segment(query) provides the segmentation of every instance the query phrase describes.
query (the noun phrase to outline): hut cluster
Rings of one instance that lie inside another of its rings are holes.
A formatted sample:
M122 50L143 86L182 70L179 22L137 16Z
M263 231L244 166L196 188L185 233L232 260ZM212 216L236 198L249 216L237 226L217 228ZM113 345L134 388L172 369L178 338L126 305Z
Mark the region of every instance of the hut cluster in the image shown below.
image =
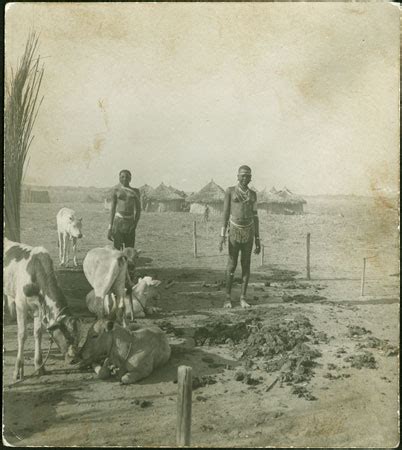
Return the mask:
M188 195L184 192L162 183L155 189L146 184L140 187L142 205L142 209L147 212L186 211L196 214L202 214L208 204L209 213L217 215L222 213L225 193L224 189L212 180L199 191ZM269 192L265 189L257 193L258 205L258 209L274 214L303 214L303 206L306 202L303 198L293 193L285 187L281 190L277 190L273 187Z
M140 187L142 210L146 212L189 212L195 214L203 214L207 204L210 215L222 215L225 192L223 188L212 180L198 192L187 193L172 186L161 183L158 187L154 188L147 184ZM57 190L51 192L32 189L25 186L22 191L22 201L32 203L48 203L52 201L80 201L86 203L97 203L103 199L105 209L110 210L112 190L90 188L93 190L80 192L78 187L70 192L65 189L60 194ZM261 192L252 187L257 193L258 209L263 210L270 214L303 214L303 206L306 202L303 198L293 193L285 187L281 190L276 190L274 187L268 191L265 187Z

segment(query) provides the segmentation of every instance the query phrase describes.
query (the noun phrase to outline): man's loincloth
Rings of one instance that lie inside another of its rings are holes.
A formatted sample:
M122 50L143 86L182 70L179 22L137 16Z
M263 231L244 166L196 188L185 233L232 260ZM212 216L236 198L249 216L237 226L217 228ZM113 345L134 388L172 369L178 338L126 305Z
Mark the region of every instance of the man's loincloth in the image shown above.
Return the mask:
M245 225L239 225L230 220L229 225L229 238L232 243L238 243L242 244L247 243L251 241L252 243L255 234L254 221L249 224Z
M126 216L121 215L120 213L116 213L113 223L113 236L117 233L126 234L130 234L134 232L135 232L134 219L134 215Z

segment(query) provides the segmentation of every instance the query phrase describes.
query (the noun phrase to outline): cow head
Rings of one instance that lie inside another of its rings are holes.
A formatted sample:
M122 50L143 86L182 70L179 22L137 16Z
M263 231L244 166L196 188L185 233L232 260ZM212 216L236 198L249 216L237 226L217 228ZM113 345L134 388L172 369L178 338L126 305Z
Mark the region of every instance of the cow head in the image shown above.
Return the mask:
M80 367L85 367L94 362L100 361L109 355L113 342L113 336L112 331L114 327L114 322L106 319L100 319L91 325L88 331L86 339L78 355L81 360Z
M80 321L73 317L63 314L54 321L48 323L47 328L48 332L49 332L62 353L65 357L65 363L72 364L77 356L80 332Z
M137 250L131 247L126 247L122 252L124 257L126 258L128 267L130 271L134 270L138 261L139 256L141 252L141 250Z
M139 278L138 281L137 286L141 286L140 289L140 293L142 290L142 298L144 306L146 306L147 301L152 300L159 300L160 296L158 288L162 281L156 280L149 276L144 276L143 278Z
M82 218L77 218L73 215L68 217L67 230L69 234L71 239L74 238L81 238L83 237L82 230Z

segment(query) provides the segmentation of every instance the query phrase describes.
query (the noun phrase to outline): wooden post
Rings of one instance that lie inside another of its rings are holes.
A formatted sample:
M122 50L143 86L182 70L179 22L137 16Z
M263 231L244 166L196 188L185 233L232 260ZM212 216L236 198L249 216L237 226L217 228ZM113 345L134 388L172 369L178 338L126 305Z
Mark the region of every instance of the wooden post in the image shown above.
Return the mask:
M178 390L177 413L177 423L176 438L177 446L189 446L191 441L191 424L192 402L192 368L187 366L178 366Z
M196 221L194 221L193 224L193 242L194 258L197 258L197 243L196 226Z
M364 296L365 278L366 262L366 258L363 258L363 268L361 280L361 296Z
M312 279L310 277L310 233L307 233L307 259L306 264L307 276L307 280L308 280Z
M261 258L261 266L265 265L264 264L264 245L261 245L261 250L260 254Z

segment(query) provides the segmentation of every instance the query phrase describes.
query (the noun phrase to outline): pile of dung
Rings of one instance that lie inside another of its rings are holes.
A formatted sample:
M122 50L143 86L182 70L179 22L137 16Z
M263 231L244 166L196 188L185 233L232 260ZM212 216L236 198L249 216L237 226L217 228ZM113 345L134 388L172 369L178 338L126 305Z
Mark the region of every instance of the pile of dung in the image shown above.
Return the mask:
M377 364L374 355L370 352L366 351L360 354L351 355L351 356L345 358L345 361L351 363L351 367L359 369L364 368L376 369L377 368Z
M252 328L255 326L259 319L257 318L248 318L246 320L234 323L230 323L220 320L218 320L203 327L197 329L193 337L197 346L206 345L219 345L229 343L236 344L248 338Z
M388 340L382 340L373 336L368 336L365 340L357 344L357 348L361 349L368 348L377 349L385 353L386 356L397 356L399 352L399 348L396 346L390 344Z
M327 339L325 333L317 333L308 318L298 314L293 320L283 320L278 323L251 329L251 333L243 345L243 352L241 358L246 362L259 358L262 362L262 367L269 373L280 371L279 377L281 381L290 384L308 382L313 377L314 373L313 369L316 365L315 360L322 355L319 351L307 343L318 342L320 338Z
M164 320L160 322L155 322L157 326L167 333L169 334L173 334L178 337L180 337L184 335L184 331L182 329L174 327L175 326L168 321Z
M311 303L318 302L326 300L326 297L317 295L312 295L296 294L298 295L288 296L286 295L282 297L283 302L288 303L294 302L297 303Z
M349 326L348 327L348 336L351 337L355 337L362 336L367 334L371 334L371 331L359 326L355 325L351 325Z

